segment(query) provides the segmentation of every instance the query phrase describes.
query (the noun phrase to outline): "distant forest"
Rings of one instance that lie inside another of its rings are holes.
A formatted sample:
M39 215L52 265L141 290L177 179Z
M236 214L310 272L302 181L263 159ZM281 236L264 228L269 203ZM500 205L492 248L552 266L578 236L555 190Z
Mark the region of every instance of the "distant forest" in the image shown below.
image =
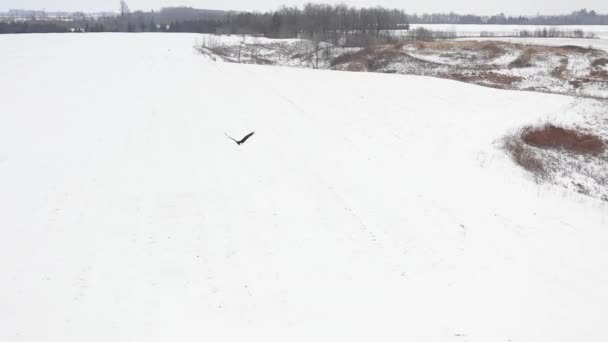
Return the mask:
M506 16L502 13L494 16L462 15L453 13L445 14L436 14L408 15L407 18L410 23L415 24L483 24L506 25L608 25L608 15L604 14L599 14L592 10L583 9L566 15L556 15L548 16L544 15L530 16Z
M302 7L281 7L278 11L266 12L228 12L201 10L189 8L164 8L159 13L137 11L132 13L125 2L121 1L119 14L114 16L93 18L83 15L67 20L54 20L50 18L27 18L21 21L9 20L0 24L0 33L63 32L179 32L259 35L269 37L291 38L305 36L311 38L325 39L339 32L354 32L378 36L382 31L408 28L407 16L404 11L379 7L367 8L357 8L345 5L306 4Z
M183 7L164 8L157 12L130 11L126 2L121 0L118 14L110 14L102 16L92 16L81 13L74 13L64 16L51 15L40 12L16 10L8 13L0 13L0 33L90 32L180 32L234 34L246 34L278 38L292 38L299 37L332 40L341 35L362 35L370 37L377 37L383 32L400 29L409 29L409 24L491 24L502 25L506 24L549 25L608 25L608 16L584 9L567 15L517 17L501 14L493 16L462 15L453 13L445 14L407 14L404 10L388 9L382 7L360 8L344 5L306 4L300 7L282 7L275 11L265 12L243 12L206 10Z

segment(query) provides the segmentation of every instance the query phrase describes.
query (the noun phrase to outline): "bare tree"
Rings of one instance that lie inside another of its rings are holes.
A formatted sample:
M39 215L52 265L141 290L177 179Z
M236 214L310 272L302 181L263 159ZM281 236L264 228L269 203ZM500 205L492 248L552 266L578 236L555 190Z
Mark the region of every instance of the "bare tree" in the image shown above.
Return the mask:
M130 15L130 11L126 1L122 0L120 2L120 19L119 17L120 25L120 31L124 32L131 31Z
M120 3L120 13L121 17L127 16L130 12L129 8L126 2L127 1L121 0Z

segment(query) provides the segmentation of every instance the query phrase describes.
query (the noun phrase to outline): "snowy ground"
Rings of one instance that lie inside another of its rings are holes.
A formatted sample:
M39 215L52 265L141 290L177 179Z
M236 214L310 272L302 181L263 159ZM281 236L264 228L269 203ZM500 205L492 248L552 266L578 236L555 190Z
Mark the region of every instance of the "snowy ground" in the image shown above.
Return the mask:
M499 90L447 80L412 76L326 71L209 62L192 50L197 35L180 34L1 35L0 190L0 341L402 341L559 342L608 340L604 314L608 303L608 204L552 185L538 185L499 148L499 140L513 129L550 118L573 123L592 106L590 101L557 95ZM238 148L223 132L238 136L257 131L246 144Z
M327 43L316 44L308 40L276 40L248 37L203 35L194 46L202 55L217 60L235 63L276 65L308 68L407 74L453 79L503 89L514 89L608 99L608 53L601 49L581 48L567 44L565 39L553 38L549 46L540 39L537 45L530 44L533 40L520 43L463 40L405 41L398 43L378 45L365 48L340 48ZM584 38L577 41L589 41Z
M558 25L554 26L550 25L492 25L484 24L480 25L474 24L412 24L411 29L422 27L429 30L436 31L440 31L455 32L459 36L479 36L483 33L489 33L498 36L517 35L522 31L534 32L538 29L549 29L553 28L564 32L568 32L577 30L581 30L587 33L592 33L599 38L608 39L608 25Z
M585 48L591 48L601 50L608 51L608 38L598 39L587 39L565 38L505 38L496 37L492 38L460 38L464 40L488 41L511 42L509 43L538 45L553 46L577 46Z
M438 24L411 24L412 29L422 27L434 31L451 32L455 32L458 37L471 37L462 39L502 41L515 43L532 44L552 46L561 46L568 45L593 48L608 51L608 25L561 25L557 26L529 25L462 25ZM587 33L593 33L597 39L555 38L516 38L512 37L506 38L498 36L517 36L522 31L534 32L540 28L555 29L566 32L577 30L581 30ZM484 32L496 35L495 37L478 38Z

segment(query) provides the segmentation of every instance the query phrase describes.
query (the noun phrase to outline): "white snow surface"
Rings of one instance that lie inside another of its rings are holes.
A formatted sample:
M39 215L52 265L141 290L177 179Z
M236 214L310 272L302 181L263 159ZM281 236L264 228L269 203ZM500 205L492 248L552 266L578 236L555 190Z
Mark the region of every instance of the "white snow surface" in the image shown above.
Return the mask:
M484 40L552 46L563 46L568 45L593 48L608 51L608 25L560 25L556 26L546 25L487 25L465 24L412 24L410 29L415 29L421 27L434 31L453 32L461 39L482 41ZM499 37L502 36L517 36L522 31L534 32L539 29L544 29L548 29L554 28L560 31L567 32L578 30L582 30L586 33L592 33L597 37L592 39L586 38L548 38L526 37ZM480 37L482 32L490 33L496 35L496 37Z
M587 33L592 33L599 38L608 39L608 25L502 25L480 24L412 24L409 28L414 29L421 27L434 31L442 31L455 32L457 36L479 36L483 32L499 35L517 35L522 31L534 32L537 30L545 29L549 30L553 28L563 32L569 32L577 30L581 30Z
M453 81L413 76L325 71L210 62L192 51L198 35L184 34L0 35L2 74L0 128L0 341L409 341L552 342L608 340L605 324L608 301L608 204L549 185L538 185L500 149L497 142L511 130L549 117L576 123L575 105L585 110L585 101L565 96L493 89ZM237 147L223 132L239 137L251 131L257 132L246 144Z

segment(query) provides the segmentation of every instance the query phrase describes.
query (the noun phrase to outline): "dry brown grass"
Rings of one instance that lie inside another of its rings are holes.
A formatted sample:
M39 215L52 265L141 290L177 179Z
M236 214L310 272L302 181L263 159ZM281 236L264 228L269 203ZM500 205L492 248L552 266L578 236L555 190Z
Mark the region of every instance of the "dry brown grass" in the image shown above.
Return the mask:
M605 66L608 65L608 58L600 58L598 59L597 59L592 62L592 66L597 67L601 66Z
M532 66L531 61L533 57L537 52L537 49L528 47L523 49L522 53L513 61L509 64L509 68L524 68Z
M582 54L597 52L598 50L591 48L587 48L578 46L570 45L564 45L566 46L556 47L559 49L563 50L567 52L573 52L577 53Z
M254 64L267 65L271 65L275 64L274 62L268 59L262 58L257 56L252 58L252 63Z
M523 69L536 66L543 69L542 76L550 75L550 82L558 84L559 90L548 90L546 86L529 87L525 90L531 90L574 94L592 97L597 95L586 95L593 90L589 88L600 82L608 82L608 71L601 66L587 69L589 74L582 77L571 72L568 67L569 59L584 58L595 64L602 64L607 53L597 50L573 46L544 46L492 41L439 40L435 41L403 41L396 43L378 45L362 49L356 52L346 53L334 58L330 63L331 69L367 72L393 72L447 78L494 88L507 89L522 89L525 76L517 75L506 69ZM512 54L518 55L506 66L495 58ZM458 61L458 64L451 63L429 58L425 56L437 56L446 60ZM402 68L391 68L395 64L403 66ZM538 74L537 70L531 71ZM417 54L412 51L421 52Z
M354 52L350 52L339 55L330 62L330 66L333 67L343 64L356 63L364 65L367 65L373 52L372 48L367 48Z
M497 57L503 54L508 50L517 50L522 51L521 59L518 63L526 64L530 62L531 58L537 55L551 54L564 56L568 54L574 54L600 53L602 52L594 49L575 46L552 46L532 45L493 41L463 41L459 40L453 41L431 41L427 42L421 41L414 42L412 46L417 49L422 50L428 49L435 50L453 50L482 51L486 52L491 57Z
M486 42L481 42L483 43L481 46L482 51L486 52L490 58L496 58L504 54L505 50L504 46L500 45L495 42L488 41Z
M567 58L568 55L575 54L602 53L599 51L594 49L575 46L546 46L534 45L512 44L512 46L522 52L519 57L509 64L509 68L524 68L532 66L532 59L536 57L555 55Z
M537 156L537 154L523 143L518 136L513 136L506 139L504 145L505 149L511 156L514 162L537 177L542 178L547 178L549 174L541 158Z
M513 84L522 80L522 77L517 76L507 75L497 73L489 71L490 72L483 72L467 74L461 73L453 73L445 75L446 78L467 82L474 83L478 84L479 83L494 86L499 88L503 88L507 86L512 86Z
M602 81L608 81L608 71L606 70L592 70L589 75L589 76Z
M402 51L402 45L398 44L394 45L384 45L366 48L359 51L343 54L333 59L330 63L331 67L335 68L341 65L347 65L341 69L343 70L354 71L376 71L397 60L408 55Z
M564 128L549 124L535 126L527 126L515 133L507 136L503 141L503 148L517 165L530 172L538 183L548 182L608 202L608 157L606 141L598 136L579 129ZM597 131L603 131L602 126Z
M527 127L522 130L521 135L522 141L529 145L540 148L547 149L556 149L563 150L577 154L588 155L598 155L604 153L606 149L606 144L601 138L595 135L571 129L564 128L549 124L538 127Z
M537 149L548 150L557 150L570 152L575 154L596 156L605 152L606 146L604 142L597 136L572 129L568 129L549 124L541 126L529 126L524 128L517 134L510 136L505 139L504 148L511 156L514 162L540 179L550 179L556 168L555 162L543 155L542 151Z
M407 44L405 41L403 41L396 43L394 46L394 48L400 50L404 48Z
M412 46L419 50L442 50L453 51L457 50L474 51L482 51L486 53L489 58L495 58L500 56L505 53L505 48L513 44L491 41L415 41Z
M551 71L551 75L556 78L563 80L567 80L568 61L568 57L564 57L560 62L560 65Z
M368 70L368 68L367 63L355 62L350 62L352 63L348 63L346 67L343 69L344 71L363 72Z

